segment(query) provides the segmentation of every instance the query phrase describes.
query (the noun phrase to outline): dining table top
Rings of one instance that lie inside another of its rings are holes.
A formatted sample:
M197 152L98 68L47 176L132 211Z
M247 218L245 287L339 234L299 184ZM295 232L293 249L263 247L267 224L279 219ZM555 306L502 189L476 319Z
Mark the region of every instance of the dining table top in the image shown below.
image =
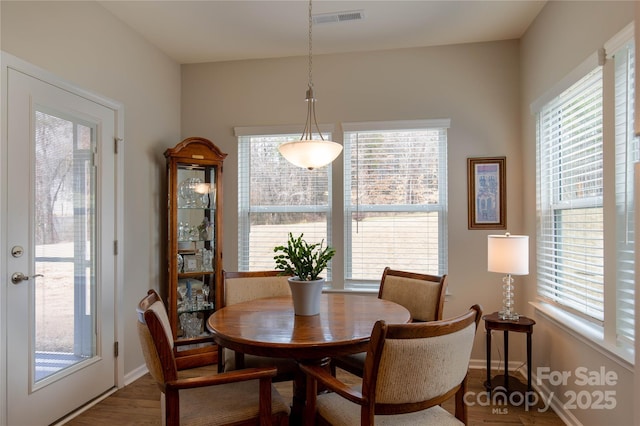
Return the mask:
M293 358L299 360L338 356L365 351L375 322L381 320L391 323L409 323L411 319L409 311L401 305L372 296L337 293L326 293L321 296L320 314L311 316L294 315L292 297L278 297L253 300L227 306L213 313L207 320L207 327L218 344L233 350L255 355Z

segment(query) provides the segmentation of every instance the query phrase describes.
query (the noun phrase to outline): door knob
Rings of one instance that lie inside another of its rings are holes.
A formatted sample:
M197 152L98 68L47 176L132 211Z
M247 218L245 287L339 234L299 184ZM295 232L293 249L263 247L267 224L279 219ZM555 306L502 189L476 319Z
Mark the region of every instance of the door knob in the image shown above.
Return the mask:
M12 274L11 279L12 283L17 285L23 281L29 280L30 278L43 277L43 275L41 274L36 274L30 277L20 272L16 272Z

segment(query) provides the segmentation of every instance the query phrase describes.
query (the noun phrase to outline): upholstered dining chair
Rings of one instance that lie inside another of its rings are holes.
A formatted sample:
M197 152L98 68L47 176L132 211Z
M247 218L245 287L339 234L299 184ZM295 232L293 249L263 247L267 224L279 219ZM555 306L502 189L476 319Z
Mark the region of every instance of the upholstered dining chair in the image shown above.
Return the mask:
M154 290L149 290L148 294L139 302L137 327L145 361L151 375L161 390L162 425L169 425L284 425L288 424L289 407L278 392L272 385L272 379L276 373L276 368L248 369L214 375L193 377L181 377L176 366L174 342L166 310L162 300Z
M438 320L442 319L447 283L447 275L439 276L396 270L386 267L383 272L378 297L387 300L400 304L409 310L413 322L421 322ZM331 367L335 376L335 367L340 368L358 376L362 377L364 365L365 352L334 358Z
M281 271L271 270L267 271L240 272L236 271L223 271L222 288L217 296L222 302L220 308L226 306L260 298L290 296L291 294L288 282L289 276L283 275ZM244 368L276 367L278 372L273 382L293 380L299 368L295 360L286 358L273 358L239 353L227 348L219 347L218 372L231 371Z
M388 324L379 320L374 326L366 358L361 389L347 386L320 366L301 365L301 369L307 376L307 400L305 418L317 420L317 424L344 425L458 425L467 423L467 410L464 400L467 384L468 367L475 334L483 311L478 305L474 305L467 313L451 319L420 323L398 324ZM439 405L455 395L455 416ZM318 383L331 392L317 395Z

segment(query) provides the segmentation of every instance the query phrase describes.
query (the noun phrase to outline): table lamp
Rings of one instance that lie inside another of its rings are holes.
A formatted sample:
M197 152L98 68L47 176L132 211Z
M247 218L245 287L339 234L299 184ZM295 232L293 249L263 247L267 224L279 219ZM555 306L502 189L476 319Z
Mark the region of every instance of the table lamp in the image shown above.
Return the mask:
M499 317L504 320L512 320L517 321L520 316L513 311L514 300L513 295L513 280L512 275L527 275L529 272L529 250L528 243L529 237L524 235L511 235L507 233L504 235L488 235L488 244L487 257L488 271L506 274L503 280L503 308L499 313Z

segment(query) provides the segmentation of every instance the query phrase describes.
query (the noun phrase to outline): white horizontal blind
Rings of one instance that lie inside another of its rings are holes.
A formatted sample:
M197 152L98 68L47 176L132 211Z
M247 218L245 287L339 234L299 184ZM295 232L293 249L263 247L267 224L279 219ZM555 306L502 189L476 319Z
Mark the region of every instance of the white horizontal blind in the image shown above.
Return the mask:
M615 73L615 154L616 232L616 321L617 339L632 346L634 339L635 283L634 243L635 239L634 208L634 164L640 160L638 138L634 137L633 131L634 125L634 63L635 59L634 45L631 41L614 53Z
M238 170L239 206L239 269L245 271L268 270L276 268L273 258L275 246L286 244L288 233L292 232L296 236L303 233L305 239L311 243L320 243L323 239L325 245L330 244L329 232L331 209L331 165L310 171L292 165L281 156L277 149L281 143L300 139L300 134L279 134L277 135L245 135L239 137L239 159ZM330 271L323 275L329 281L331 280ZM331 136L322 134L326 139Z
M346 131L344 135L344 145L345 272L345 288L360 288L378 285L384 267L434 274L443 274L447 269L447 127L427 127L398 129L390 125L394 130L365 130L366 123L357 123L358 130ZM348 123L344 128L349 129Z
M548 300L561 305L596 321L603 321L604 260L603 205L602 81L602 67L598 66L566 90L543 106L538 115L537 131L538 145L538 205L539 217L537 250L538 294Z

